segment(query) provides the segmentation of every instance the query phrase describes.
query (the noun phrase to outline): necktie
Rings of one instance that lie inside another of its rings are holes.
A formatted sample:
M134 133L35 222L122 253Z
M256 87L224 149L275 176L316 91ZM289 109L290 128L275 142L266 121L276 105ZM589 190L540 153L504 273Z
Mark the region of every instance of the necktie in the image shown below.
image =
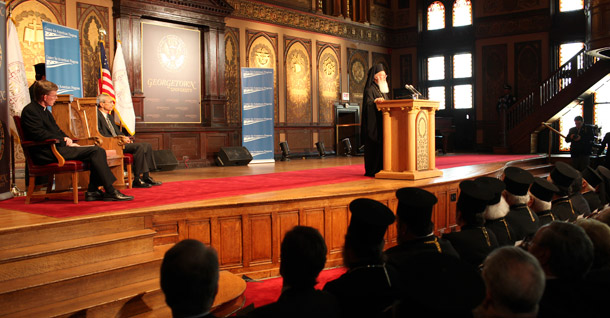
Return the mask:
M109 117L108 115L104 115L107 125L109 129L110 130L113 137L116 137L117 135L113 126L109 119Z

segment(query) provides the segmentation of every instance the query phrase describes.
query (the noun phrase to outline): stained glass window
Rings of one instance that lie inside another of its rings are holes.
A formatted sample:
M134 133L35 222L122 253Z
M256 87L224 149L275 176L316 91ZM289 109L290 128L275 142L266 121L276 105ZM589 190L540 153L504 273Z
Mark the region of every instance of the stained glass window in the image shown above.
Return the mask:
M436 57L431 57L426 60L428 60L427 64L428 70L428 80L440 80L445 79L445 63L444 56L438 56Z
M559 2L560 12L564 12L580 10L584 9L584 0L560 0Z
M472 58L471 53L464 53L462 54L457 54L453 56L453 78L465 78L472 77Z
M445 109L445 87L443 86L438 86L436 87L429 87L428 90L428 98L429 100L438 101L439 103L439 109Z
M453 101L455 109L468 109L473 107L472 85L468 84L466 85L458 85L454 86L453 96L455 100Z
M459 26L472 25L472 6L470 0L456 0L453 5L453 27Z
M427 29L430 30L445 29L445 8L443 4L439 1L435 1L428 7L427 18Z

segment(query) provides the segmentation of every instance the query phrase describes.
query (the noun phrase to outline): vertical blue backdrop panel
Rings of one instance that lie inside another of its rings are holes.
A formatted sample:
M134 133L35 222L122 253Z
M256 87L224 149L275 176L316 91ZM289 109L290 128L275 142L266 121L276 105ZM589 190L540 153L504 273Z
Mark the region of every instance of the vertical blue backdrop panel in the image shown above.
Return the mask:
M241 68L242 92L242 145L248 149L252 155L253 159L252 163L261 162L274 162L274 70L267 68Z
M78 98L82 97L82 78L79 34L78 30L55 24L43 21L45 55L46 79L58 85L59 89L57 94L71 94Z

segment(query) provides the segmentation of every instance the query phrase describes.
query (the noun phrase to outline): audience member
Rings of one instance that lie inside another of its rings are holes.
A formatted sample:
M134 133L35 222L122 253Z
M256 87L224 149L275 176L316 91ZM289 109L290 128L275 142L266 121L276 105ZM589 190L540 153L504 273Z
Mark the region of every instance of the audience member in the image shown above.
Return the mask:
M433 206L437 203L437 199L435 195L423 189L409 187L400 189L395 192L398 199L397 213L397 238L398 244L385 252L389 259L388 261L399 268L401 261L414 255L422 253L443 253L457 257L460 257L451 244L451 243L434 235L434 225L431 220Z
M582 175L579 171L577 176L574 180L570 186L568 198L569 198L576 216L576 218L589 215L591 211L589 204L581 193L584 179L583 179Z
M607 207L601 211L594 216L595 219L610 226L610 207Z
M570 185L578 176L578 171L569 165L563 162L556 162L554 168L548 176L549 180L560 190L556 194L552 202L552 207L553 215L561 221L576 220L576 213L573 208L570 200L568 197Z
M535 212L539 219L540 226L545 225L555 220L556 218L552 212L551 209L552 206L551 201L553 197L559 190L557 187L547 180L542 178L536 177L534 181L530 188L530 193L532 200L531 209Z
M361 198L351 202L349 207L352 215L345 238L345 242L343 250L343 262L348 271L337 279L326 283L324 290L336 296L340 304L343 317L373 317L378 315L393 303L397 295L398 273L391 267L386 265L383 258L384 237L388 226L394 222L395 216L387 206L375 200Z
M469 264L461 259L442 253L423 253L415 256L403 267L403 284L407 287L401 298L383 317L401 318L406 317L450 317L455 318L472 317L472 312L483 300L485 296L485 286L478 269Z
M599 195L602 207L607 207L610 202L610 170L604 166L599 165L596 169L596 172L602 177L602 181L599 186Z
M488 204L483 213L485 220L485 227L492 231L495 235L500 246L509 245L514 245L515 241L515 235L514 231L505 218L509 211L510 207L502 194L505 189L505 185L504 182L496 178L488 177L481 177L474 180L485 184L493 193L493 198Z
M283 286L281 294L277 302L260 307L249 313L247 317L263 317L267 318L280 317L292 317L296 318L303 317L340 317L340 308L336 297L327 292L314 289L318 275L325 265L327 249L324 239L316 229L305 226L296 226L286 233L280 247L280 274L283 279Z
M35 100L25 106L21 113L21 122L25 138L32 141L41 141L49 139L58 139L57 151L67 160L74 159L84 161L90 165L90 180L85 197L85 201L95 201L99 200L110 201L117 201L132 200L134 196L126 196L113 187L113 183L116 179L108 166L105 150L97 146L82 147L69 138L58 126L53 116L45 107L53 106L57 98L58 85L45 80L36 81L34 86ZM58 161L47 144L42 146L32 147L30 154L34 163L43 165ZM102 185L105 193L98 189Z
M213 249L196 240L188 239L178 243L167 251L161 264L160 283L167 304L171 309L173 318L214 318L209 312L218 290L219 266L217 254Z
M528 249L539 261L545 273L546 279L546 288L540 303L539 317L591 317L590 308L586 300L586 292L582 289L583 279L589 271L594 261L594 255L593 244L583 229L573 224L559 221L554 221L539 229L530 244Z
M494 250L484 261L482 275L486 288L486 297L480 306L475 309L474 316L484 318L491 317L498 318L502 317L521 318L529 317L536 318L538 310L538 304L544 292L545 280L544 272L536 258L526 251L520 248L511 246L506 246Z
M456 216L456 220L461 230L457 232L443 234L442 238L447 239L454 247L462 259L474 266L479 266L488 254L495 248L499 246L495 234L484 227L484 220L483 213L489 201L493 199L493 194L486 186L479 182L468 180L459 183L460 195L457 202Z
M587 167L582 173L582 178L583 176L581 191L584 198L587 202L589 206L592 213L598 211L602 207L600 197L598 192L599 192L600 185L603 181L601 176L594 170L590 167Z
M509 167L504 170L504 182L506 185L506 189L503 194L511 209L506 216L507 221L514 231L515 235L514 241L519 241L524 239L525 237L533 235L539 227L539 220L537 215L531 211L529 206L531 199L529 195L529 189L534 180L532 174L518 167Z

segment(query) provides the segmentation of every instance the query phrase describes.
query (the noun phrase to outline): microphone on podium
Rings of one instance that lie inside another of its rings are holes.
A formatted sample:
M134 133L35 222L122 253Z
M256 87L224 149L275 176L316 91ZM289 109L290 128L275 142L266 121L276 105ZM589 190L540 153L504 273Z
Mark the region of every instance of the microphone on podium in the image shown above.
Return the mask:
M415 97L416 100L418 97L423 97L423 96L414 86L409 84L405 84L405 88L411 92L412 92Z

